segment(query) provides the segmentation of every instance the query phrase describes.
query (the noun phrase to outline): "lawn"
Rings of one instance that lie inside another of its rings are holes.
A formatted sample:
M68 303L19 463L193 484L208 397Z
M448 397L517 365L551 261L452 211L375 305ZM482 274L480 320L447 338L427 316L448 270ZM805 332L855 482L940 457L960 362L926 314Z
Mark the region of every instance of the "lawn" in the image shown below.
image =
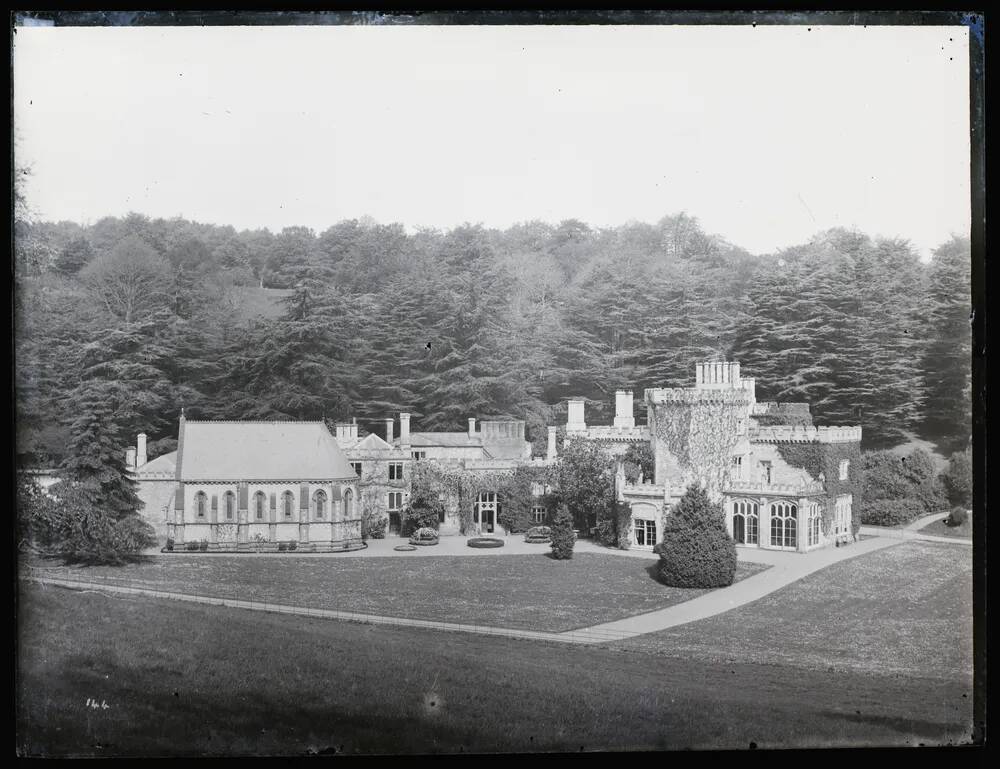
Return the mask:
M835 564L769 595L725 614L614 644L629 652L645 651L706 661L768 662L822 672L832 681L848 671L871 675L893 674L966 681L972 676L972 551L967 546L913 541Z
M969 740L972 690L964 681L845 671L832 677L826 670L739 663L719 664L674 659L635 648L625 655L618 650L353 623L178 603L145 597L119 597L23 583L20 590L16 695L16 741L19 755L299 755L311 753L403 753L613 750L942 744Z
M940 520L932 522L919 530L920 534L925 534L937 536L968 539L972 539L972 521L970 516L960 526L950 526L944 523L944 517Z
M293 556L205 556L161 555L128 567L55 568L42 571L47 576L60 576L183 593L400 617L560 632L652 611L686 601L709 591L666 587L653 578L657 560L588 553L577 553L571 560L557 561L543 553L479 558L438 556L415 559L397 558L297 558ZM738 580L762 570L763 565L740 562L737 574Z

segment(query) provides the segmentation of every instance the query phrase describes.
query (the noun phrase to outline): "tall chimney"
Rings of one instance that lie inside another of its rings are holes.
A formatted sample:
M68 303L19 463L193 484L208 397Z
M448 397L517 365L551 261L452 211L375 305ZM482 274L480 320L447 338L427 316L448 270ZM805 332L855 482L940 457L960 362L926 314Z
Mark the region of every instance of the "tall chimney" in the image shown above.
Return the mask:
M137 446L136 467L141 467L147 463L147 435L144 433L139 433L137 441Z
M573 399L568 402L567 423L566 427L568 431L578 430L581 431L586 430L584 407L585 401L582 399Z
M476 434L476 422L475 418L468 418L468 435L470 438L474 438Z
M126 451L126 462L128 469L133 470L136 468L136 449L131 447Z
M400 448L403 450L409 450L410 446L410 413L400 413L399 417L400 423Z
M391 445L393 441L394 437L393 433L394 429L394 421L392 417L388 418L385 418L386 434L386 442Z
M556 446L557 430L557 426L549 426L548 429L546 459L548 461L556 460L557 450Z
M633 414L633 391L617 390L615 394L615 401L616 409L614 421L615 428L626 428L630 429L635 427L635 422Z

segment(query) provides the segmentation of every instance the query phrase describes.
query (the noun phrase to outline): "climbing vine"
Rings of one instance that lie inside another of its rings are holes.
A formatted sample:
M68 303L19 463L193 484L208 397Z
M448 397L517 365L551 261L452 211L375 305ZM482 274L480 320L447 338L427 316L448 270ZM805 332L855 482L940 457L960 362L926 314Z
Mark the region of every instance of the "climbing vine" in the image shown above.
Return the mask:
M849 494L853 495L852 512L852 530L856 533L860 526L860 517L863 477L860 443L780 443L775 445L781 458L789 465L806 470L812 478L819 479L822 473L827 494L821 505L823 534L829 536L834 529L836 496ZM849 462L847 480L839 480L840 463L845 460Z

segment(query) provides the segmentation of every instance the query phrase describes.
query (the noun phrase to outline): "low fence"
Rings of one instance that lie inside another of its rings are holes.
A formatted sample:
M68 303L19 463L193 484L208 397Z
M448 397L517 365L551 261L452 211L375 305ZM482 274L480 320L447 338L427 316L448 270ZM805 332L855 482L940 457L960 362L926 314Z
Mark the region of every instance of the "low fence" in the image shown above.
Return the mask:
M99 592L109 594L141 596L190 603L290 615L346 621L367 624L418 628L529 640L582 644L605 644L632 638L642 633L605 628L597 626L566 631L540 631L464 622L460 623L381 615L297 605L281 604L259 599L254 588L235 585L220 584L215 595L192 594L154 588L150 581L127 577L67 573L67 567L37 567L29 566L21 578L25 581L78 590Z

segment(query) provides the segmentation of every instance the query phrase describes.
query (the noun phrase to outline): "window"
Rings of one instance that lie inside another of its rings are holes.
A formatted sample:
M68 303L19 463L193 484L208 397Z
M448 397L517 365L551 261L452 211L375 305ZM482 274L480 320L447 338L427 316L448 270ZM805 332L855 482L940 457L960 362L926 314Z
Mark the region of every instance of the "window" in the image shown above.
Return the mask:
M545 519L546 512L546 508L543 506L536 506L531 507L531 513L533 522L538 523L543 523Z
M426 451L412 451L411 456L416 460L421 460L426 459Z
M758 525L759 521L758 506L757 502L741 501L733 502L733 538L737 544L758 545Z
M349 520L353 519L354 511L353 491L350 489L346 489L343 494L344 502L344 517Z
M195 501L197 517L204 518L206 514L206 509L207 497L205 493L199 491L195 496Z
M797 505L786 502L780 502L770 505L771 520L770 522L771 546L793 549L797 546Z
M839 469L839 480L847 480L849 473L849 467L850 463L849 460L844 460L840 462Z
M292 514L294 502L294 494L290 491L285 491L282 496L282 509L284 518L288 519L292 518Z
M809 546L818 545L820 541L821 523L821 515L820 506L815 503L811 503L807 508L808 542Z
M742 479L742 456L736 456L732 458L732 477L735 479Z
M634 534L636 546L652 546L656 544L656 523L654 520L642 519L634 519Z
M390 462L388 466L389 480L402 480L403 476L403 464L400 462Z
M835 534L838 536L846 536L850 531L852 495L843 495L836 498L835 507Z
M443 505L439 505L439 523L445 523L446 513L445 509Z
M327 495L322 489L315 491L313 496L314 504L314 515L316 519L324 519L326 511Z
M350 464L352 469L357 476L361 478L362 472L362 462L351 462Z
M399 511L402 506L402 492L388 492L388 510L393 511Z
M263 492L257 492L254 497L254 502L255 516L256 520L263 520L265 507L265 496Z
M225 515L227 520L233 520L235 516L235 504L236 500L233 492L226 492L224 496L224 503Z

